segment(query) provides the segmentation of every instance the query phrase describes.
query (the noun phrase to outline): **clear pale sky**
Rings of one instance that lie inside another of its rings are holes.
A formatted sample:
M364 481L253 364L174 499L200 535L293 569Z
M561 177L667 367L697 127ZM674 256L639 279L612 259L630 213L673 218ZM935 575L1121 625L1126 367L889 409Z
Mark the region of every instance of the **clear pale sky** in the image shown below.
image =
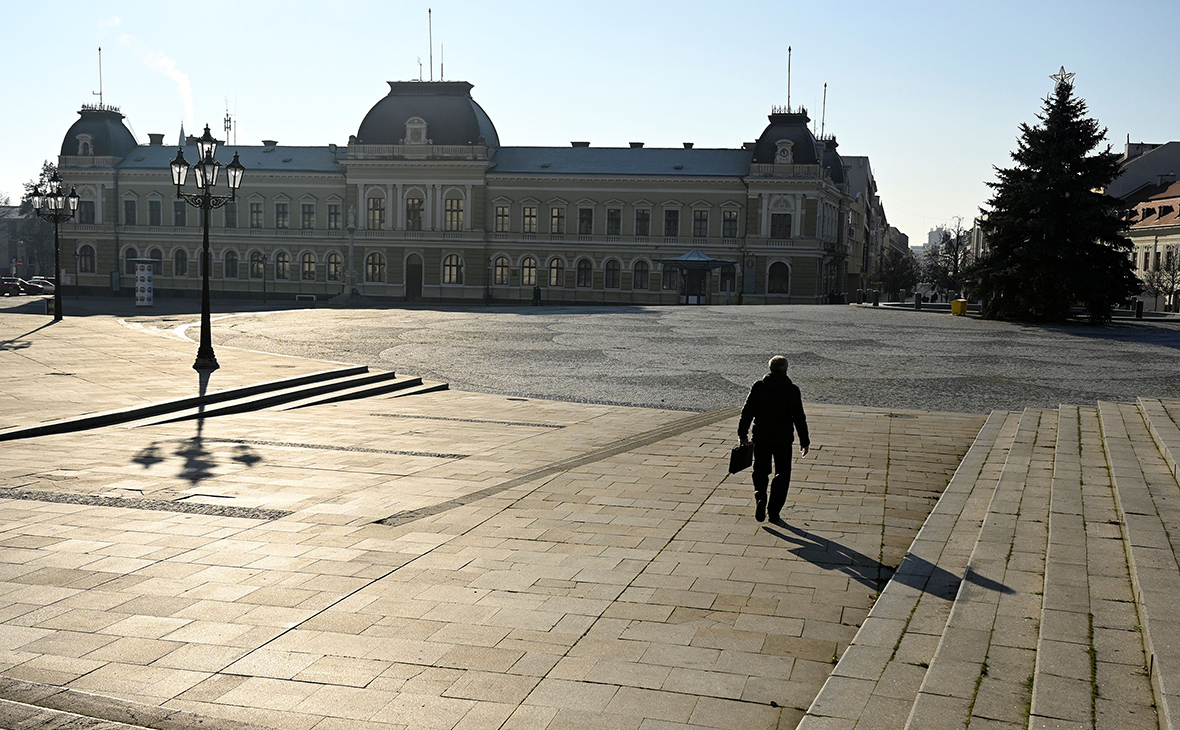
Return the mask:
M1177 3L1040 0L977 2L845 2L605 0L571 3L553 0L326 2L43 2L0 1L5 114L0 115L0 191L17 200L44 160L54 160L80 105L99 101L98 46L102 47L103 101L120 107L140 143L153 131L175 145L182 121L188 133L199 133L207 122L219 134L227 106L238 121L238 143L257 144L264 138L295 145L346 144L371 106L388 92L387 80L407 80L430 77L427 8L433 8L434 77L473 82L473 95L493 120L503 145L568 145L571 140L589 140L594 146L624 146L633 140L656 146L735 147L760 135L771 107L788 103L788 45L793 48L790 102L806 106L819 125L824 83L828 84L825 131L837 136L842 154L869 156L890 222L921 244L929 229L960 215L969 221L988 197L993 165L1008 166L1021 121L1032 123L1063 64L1118 152L1126 140L1158 142L1180 139L1180 59L1174 51Z

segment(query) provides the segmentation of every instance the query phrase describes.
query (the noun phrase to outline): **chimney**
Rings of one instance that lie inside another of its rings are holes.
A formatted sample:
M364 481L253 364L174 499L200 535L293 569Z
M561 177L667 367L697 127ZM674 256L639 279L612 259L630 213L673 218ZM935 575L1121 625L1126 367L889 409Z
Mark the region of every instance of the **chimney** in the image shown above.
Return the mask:
M643 148L644 144L644 142L630 142L629 144L630 148Z
M683 145L684 149L693 149L695 143L691 142L683 142Z
M277 145L277 141L273 140L267 140L262 140L262 145L269 150L273 150Z
M582 148L589 147L591 142L587 141L571 141L571 146L577 148L581 147Z
M160 133L148 133L149 141L149 146L162 146L163 142L164 134Z

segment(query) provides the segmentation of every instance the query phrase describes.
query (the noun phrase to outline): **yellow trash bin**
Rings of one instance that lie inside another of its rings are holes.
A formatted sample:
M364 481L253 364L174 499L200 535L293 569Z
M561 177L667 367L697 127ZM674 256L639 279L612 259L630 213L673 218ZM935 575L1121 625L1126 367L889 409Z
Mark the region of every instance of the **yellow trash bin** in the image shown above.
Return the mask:
M951 311L952 315L961 316L966 314L968 302L964 299L956 299L951 302Z

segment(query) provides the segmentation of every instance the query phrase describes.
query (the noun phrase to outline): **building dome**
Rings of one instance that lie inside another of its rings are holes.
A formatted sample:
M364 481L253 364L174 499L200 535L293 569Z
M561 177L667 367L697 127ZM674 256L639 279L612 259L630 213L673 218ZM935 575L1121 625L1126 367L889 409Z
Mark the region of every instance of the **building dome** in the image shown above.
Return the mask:
M375 145L418 144L449 145L485 145L490 148L499 148L498 135L489 117L470 95L472 84L461 81L444 82L390 81L390 93L374 105L361 123L355 140L358 144Z
M777 162L791 164L822 164L821 156L823 150L808 127L810 119L805 109L794 111L777 110L768 117L769 123L755 144L752 162L758 164L769 164Z
M124 157L139 145L133 135L123 122L124 117L116 107L101 105L84 105L78 113L81 118L72 125L64 137L61 149L61 156L110 156L120 158Z
M834 136L823 138L824 149L823 158L823 165L825 170L827 170L833 182L837 184L846 184L847 180L844 163L837 150L838 146L837 142Z

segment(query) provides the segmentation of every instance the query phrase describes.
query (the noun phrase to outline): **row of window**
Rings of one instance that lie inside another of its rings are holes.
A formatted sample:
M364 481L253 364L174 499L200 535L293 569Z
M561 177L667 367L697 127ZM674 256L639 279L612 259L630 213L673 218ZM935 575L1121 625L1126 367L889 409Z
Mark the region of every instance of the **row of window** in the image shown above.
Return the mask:
M317 222L317 206L313 203L300 203L299 208L299 228L306 230L315 229ZM287 202L275 202L273 208L275 229L291 229L291 205ZM122 224L126 226L135 226L140 224L138 199L123 199ZM172 226L183 227L189 224L189 204L182 200L172 201ZM248 202L248 227L256 229L264 228L264 202ZM148 200L146 224L150 226L163 226L163 200ZM223 208L223 227L236 229L239 225L238 202L229 202ZM341 204L330 202L327 206L327 229L340 230L342 225ZM79 205L78 223L94 223L94 201L81 201ZM199 223L199 215L194 218Z
M548 228L546 232L552 234L567 234L566 205L555 205L549 207ZM539 208L534 205L521 205L519 232L538 234ZM578 235L595 235L595 208L582 207L577 209L576 231ZM663 237L677 237L681 235L681 209L669 208L663 211ZM633 236L652 236L652 210L644 208L634 210ZM513 232L512 208L508 205L495 205L494 210L494 231L500 233ZM709 236L709 210L692 210L691 235L697 238L704 238ZM738 234L739 211L725 209L722 213L722 237L736 238ZM606 208L605 235L622 235L622 208Z

